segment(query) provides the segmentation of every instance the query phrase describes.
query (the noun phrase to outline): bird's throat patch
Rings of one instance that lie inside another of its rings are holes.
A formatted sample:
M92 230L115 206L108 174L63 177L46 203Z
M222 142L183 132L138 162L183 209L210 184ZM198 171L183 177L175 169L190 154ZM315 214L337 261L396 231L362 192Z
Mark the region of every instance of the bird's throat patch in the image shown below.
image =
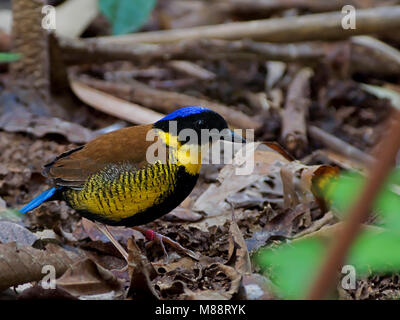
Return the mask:
M164 145L168 147L168 151L166 155L169 163L174 163L180 166L184 167L186 172L192 175L198 175L200 171L201 167L201 146L197 144L183 144L179 141L178 136L173 135L167 132L161 130L157 130L157 134L160 138Z

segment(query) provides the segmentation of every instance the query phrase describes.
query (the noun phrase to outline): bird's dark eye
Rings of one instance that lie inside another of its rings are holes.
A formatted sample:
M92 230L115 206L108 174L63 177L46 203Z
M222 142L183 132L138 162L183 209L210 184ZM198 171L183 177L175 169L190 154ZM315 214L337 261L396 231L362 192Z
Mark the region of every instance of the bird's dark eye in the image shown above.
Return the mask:
M195 126L197 129L201 129L205 127L205 121L203 120L198 120L195 122Z

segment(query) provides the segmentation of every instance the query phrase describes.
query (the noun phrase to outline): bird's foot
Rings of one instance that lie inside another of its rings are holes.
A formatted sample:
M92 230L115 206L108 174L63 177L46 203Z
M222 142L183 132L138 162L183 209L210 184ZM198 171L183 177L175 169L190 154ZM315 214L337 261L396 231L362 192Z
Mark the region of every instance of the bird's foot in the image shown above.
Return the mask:
M158 233L151 229L145 229L141 227L134 227L132 228L140 232L145 236L147 240L151 241L155 241L159 243L163 250L165 256L168 257L168 254L165 247L164 243L166 243L177 250L196 260L200 260L200 254L194 252L184 247L177 242L168 237Z
M163 242L163 237L161 234L154 232L155 231L151 229L147 229L144 234L147 240L150 241L155 241L159 243L163 251L165 258L168 259L168 253Z

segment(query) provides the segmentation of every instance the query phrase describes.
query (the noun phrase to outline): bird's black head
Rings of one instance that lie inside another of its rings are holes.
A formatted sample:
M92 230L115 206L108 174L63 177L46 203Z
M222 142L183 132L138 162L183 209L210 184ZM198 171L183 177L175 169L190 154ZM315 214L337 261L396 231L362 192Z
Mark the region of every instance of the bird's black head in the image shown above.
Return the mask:
M209 143L211 136L213 137L217 136L221 139L226 139L227 135L232 141L233 133L228 127L227 123L224 118L217 113L207 108L191 106L192 107L185 107L177 110L166 116L154 124L154 128L159 129L174 136L178 136L178 139L182 144L187 143L191 143L204 144ZM206 133L209 132L210 136L208 138Z

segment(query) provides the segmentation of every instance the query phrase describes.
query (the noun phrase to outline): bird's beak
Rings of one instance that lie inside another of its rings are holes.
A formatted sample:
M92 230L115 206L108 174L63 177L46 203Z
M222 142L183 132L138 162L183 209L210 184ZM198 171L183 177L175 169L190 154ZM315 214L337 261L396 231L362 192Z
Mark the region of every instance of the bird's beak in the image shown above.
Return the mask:
M240 135L234 131L229 129L228 134L227 132L226 138L224 135L224 140L233 141L231 142L238 143L246 143L246 140Z
M246 140L239 134L232 130L228 128L226 128L219 132L213 132L211 133L211 137L218 140L222 140L231 142L236 143L246 143ZM217 140L212 140L215 141Z

